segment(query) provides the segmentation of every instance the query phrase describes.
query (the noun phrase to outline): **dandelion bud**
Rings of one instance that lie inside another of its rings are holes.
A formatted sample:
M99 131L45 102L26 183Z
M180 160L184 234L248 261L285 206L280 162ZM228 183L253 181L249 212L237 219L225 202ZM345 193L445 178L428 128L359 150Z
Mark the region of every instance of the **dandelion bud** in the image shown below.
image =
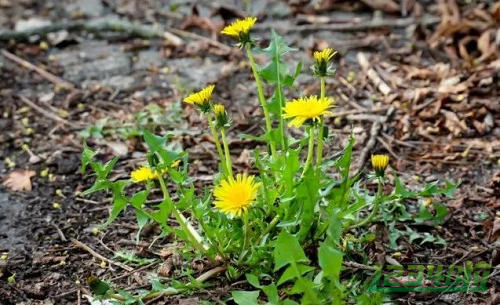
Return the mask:
M216 104L213 108L217 124L218 127L224 127L228 126L230 122L225 109L224 105L220 104Z
M389 161L389 156L387 155L372 155L371 160L373 169L378 177L384 177L386 168L387 168Z
M312 69L315 76L322 77L333 75L334 71L332 67L330 62L333 57L337 54L337 52L330 48L326 48L325 50L319 51L314 52L314 65L310 68Z

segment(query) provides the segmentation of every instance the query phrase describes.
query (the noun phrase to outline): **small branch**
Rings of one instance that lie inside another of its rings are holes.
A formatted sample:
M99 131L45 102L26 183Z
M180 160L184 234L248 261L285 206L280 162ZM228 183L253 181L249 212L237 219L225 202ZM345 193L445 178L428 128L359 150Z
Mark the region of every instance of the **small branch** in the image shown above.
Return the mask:
M168 291L161 291L153 292L149 294L142 298L142 301L151 300L156 300L161 297L167 295L173 295L184 292L187 288L182 289L181 287L181 289ZM212 269L202 274L198 277L195 279L200 283L202 283L214 276L215 276L227 270L227 266L220 266ZM149 304L151 302L149 302L145 304Z
M68 121L60 117L54 113L48 111L42 108L27 98L21 95L19 95L20 100L31 108L33 109L40 114L50 119L68 126L75 126L75 125L79 126L79 124L76 124Z
M214 276L226 271L226 266L221 266L214 268L202 274L198 277L195 279L199 282L202 283Z
M195 33L189 32L183 30L172 28L171 27L170 31L175 34L184 37L196 40L198 40L206 42L206 43L218 48L229 54L229 53L234 49L218 41Z
M86 251L93 256L103 261L121 268L129 272L134 270L133 268L111 260L105 257L98 253L88 246L81 242L71 237L71 241L76 247Z
M85 31L95 33L107 31L128 33L130 35L146 39L159 38L166 39L175 46L179 46L183 44L183 40L179 37L167 31L144 25L137 25L125 20L104 18L85 21L79 21L56 23L49 25L36 28L19 31L12 30L8 31L0 31L0 41L7 41L13 39L20 41L26 41L32 36L36 35L45 36L50 33L65 30L69 32Z
M384 106L382 107L370 109L364 109L350 110L338 112L335 112L331 115L327 117L329 118L343 117L345 116L358 114L371 113L377 113L386 111L391 107L389 106Z
M125 278L131 275L136 273L150 268L158 264L158 262L156 261L154 262L149 264L141 267L137 269L130 271L119 276L115 277L109 280L113 282L123 278Z
M391 93L391 89L380 77L377 73L371 66L368 60L364 54L365 53L359 52L357 55L358 62L365 72L370 79L380 92L385 96L389 95Z
M349 262L345 261L344 260L343 265L349 268L362 269L364 270L377 271L377 268L370 266L354 262Z
M58 233L61 239L61 241L66 242L67 240L64 234L60 228L55 224L54 223L50 223L56 230Z
M319 24L293 25L283 25L277 24L271 26L275 29L285 33L292 32L318 31L322 30L327 31L336 31L340 32L349 31L363 31L367 30L387 27L394 28L404 28L414 24L425 25L430 25L439 23L442 19L440 17L430 16L418 18L381 19L378 19L360 22L361 23L341 23ZM268 30L270 25L268 24L255 25L254 29L264 30Z
M2 49L1 52L4 57L28 69L37 73L47 80L55 84L56 86L67 89L72 90L75 88L74 85L51 73L26 61L19 57L11 53L6 50ZM0 36L1 38L1 33Z

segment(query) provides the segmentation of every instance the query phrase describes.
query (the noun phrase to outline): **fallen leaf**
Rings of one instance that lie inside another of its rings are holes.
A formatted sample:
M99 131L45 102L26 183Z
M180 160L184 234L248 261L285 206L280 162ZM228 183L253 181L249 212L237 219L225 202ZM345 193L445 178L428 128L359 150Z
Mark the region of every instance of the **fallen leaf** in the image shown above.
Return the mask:
M114 153L119 156L126 156L128 153L128 148L127 144L120 142L107 142L106 145L111 148Z
M444 115L446 119L444 124L446 128L456 136L458 136L464 132L468 130L467 126L464 121L460 120L458 116L453 112L441 109L443 110L439 111Z
M494 241L500 237L500 217L496 217L493 223L493 226L491 231L490 232L489 242L490 242Z
M30 191L32 190L32 186L30 178L36 175L35 171L27 170L23 169L19 169L13 171L9 173L4 177L2 182L4 186L9 188L14 191L21 191L25 190Z

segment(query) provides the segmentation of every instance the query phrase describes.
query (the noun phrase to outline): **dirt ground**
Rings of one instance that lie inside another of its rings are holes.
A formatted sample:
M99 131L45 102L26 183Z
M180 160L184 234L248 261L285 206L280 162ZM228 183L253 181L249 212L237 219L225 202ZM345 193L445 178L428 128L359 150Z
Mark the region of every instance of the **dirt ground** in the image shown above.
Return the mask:
M191 175L201 185L212 185L212 175L216 167L213 145L196 111L181 104L184 95L207 84L217 83L216 98L233 112L234 123L229 135L235 166L242 171L249 170L250 152L258 143L238 137L242 133L259 134L262 120L254 83L243 53L218 34L223 26L235 18L250 15L260 19L253 35L261 38L261 46L267 45L273 28L299 50L286 57L289 63L302 62L304 67L296 88L286 91L288 97L319 92L319 84L308 71L313 51L331 46L340 52L335 60L336 75L327 81L327 92L336 99L335 115L327 122L334 137L325 150L331 157L344 146L351 131L356 138L355 161L369 142L373 142L372 152L383 152L391 155L391 168L405 183L417 186L436 180L463 181L453 199L442 201L449 209L446 221L438 227L421 224L412 229L441 236L448 245L410 243L405 237L398 240L401 263L459 264L467 260L489 262L493 267L487 293L411 294L396 295L396 302L403 304L500 304L499 244L500 226L500 6L496 1L337 1L333 0L315 1L156 1L80 0L70 1L0 0L0 174L5 185L0 185L0 255L7 254L0 262L0 304L62 304L86 302L81 296L86 292L85 275L89 270L125 290L150 289L149 273L162 271L165 276L179 277L183 264L190 264L200 274L212 266L199 257L190 262L179 261L175 241L168 236L153 243L160 230L153 226L144 229L139 244L135 243L137 228L133 214L128 211L102 232L93 235L92 230L107 219L110 199L105 193L82 198L77 195L92 184L92 176L79 174L80 159L84 138L106 160L117 154L121 157L112 178L126 177L134 167L144 161L145 149L134 134L136 123L157 125L159 130L177 130L173 145L180 145L189 151ZM231 283L221 277L206 292L152 300L158 304L196 304L203 300L224 302L232 289L246 287L244 283ZM155 31L167 31L171 34L164 38L145 36L136 32L120 32L109 28L84 30L66 27L71 22L90 23L97 20L128 20L132 26L142 24ZM111 260L115 251L130 250L152 262L141 267L132 265L132 271L108 264L88 252L89 248ZM386 236L364 249L373 260L383 263L397 251L387 247L387 231L381 228ZM30 27L49 25L62 26L49 34L10 37L13 29L22 34ZM32 190L12 191L16 187L27 186ZM258 53L257 61L262 62L266 57Z

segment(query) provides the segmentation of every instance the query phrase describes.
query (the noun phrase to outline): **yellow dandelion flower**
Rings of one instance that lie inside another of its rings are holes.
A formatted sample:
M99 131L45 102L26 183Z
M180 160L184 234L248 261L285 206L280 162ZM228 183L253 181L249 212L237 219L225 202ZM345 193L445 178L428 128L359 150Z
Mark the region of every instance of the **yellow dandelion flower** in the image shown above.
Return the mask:
M283 118L293 118L289 125L289 126L293 126L298 128L303 125L307 121L319 121L323 115L332 115L332 112L328 110L333 107L334 107L333 103L334 101L332 97L319 98L316 96L311 96L307 97L304 97L290 101L285 104Z
M239 216L247 211L249 207L253 204L256 198L258 190L261 184L254 181L254 176L245 174L237 174L236 179L232 177L228 178L225 180L221 181L220 185L215 188L214 193L215 199L214 205L224 213L236 216Z
M321 51L315 51L314 53L314 57L317 62L327 62L331 60L334 56L337 53L331 48L327 48Z
M237 38L239 39L241 46L243 46L247 43L251 42L250 35L250 31L253 26L258 19L254 17L248 17L244 19L239 19L233 22L222 30L221 33L222 34Z
M386 169L389 163L389 156L387 155L379 154L377 155L373 155L371 156L371 160L372 166L375 171L377 176L382 177L383 177Z
M315 75L318 76L323 77L328 75L332 75L334 71L331 67L330 62L333 57L338 53L331 48L325 48L324 50L320 51L315 51L313 55L315 60L315 64L311 67Z
M210 101L212 93L215 87L215 85L209 85L200 91L191 94L184 99L184 102L189 104L198 106L203 112L208 112L210 109Z
M239 19L233 22L229 25L224 28L221 32L222 34L238 38L242 35L248 35L251 29L257 20L257 18L253 17L248 17L244 19Z
M130 176L133 181L137 183L139 182L143 182L149 180L153 180L158 178L158 174L155 172L150 168L146 166L143 166L131 172ZM176 160L171 163L171 168L176 168L180 166L181 160ZM167 174L167 170L163 170L163 174Z
M171 164L171 168L178 168L181 162L181 160L175 160L177 161L173 161Z
M133 171L132 170L131 176L130 174L132 180L137 183L149 180L157 179L158 177L156 173L151 169L147 167L141 167L137 169Z

